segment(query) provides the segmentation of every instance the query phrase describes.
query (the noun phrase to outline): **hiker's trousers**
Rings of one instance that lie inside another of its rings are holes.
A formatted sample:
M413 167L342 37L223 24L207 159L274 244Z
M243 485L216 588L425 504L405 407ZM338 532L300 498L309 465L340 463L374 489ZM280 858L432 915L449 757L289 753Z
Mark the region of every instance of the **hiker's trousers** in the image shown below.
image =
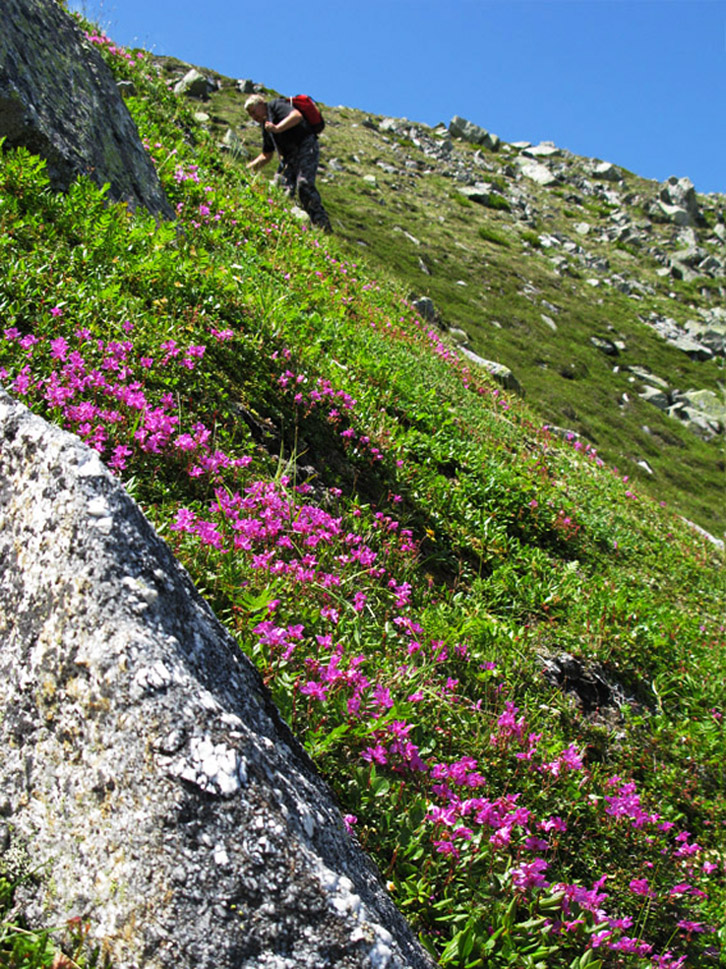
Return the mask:
M319 144L316 135L310 135L284 154L281 160L280 178L283 186L292 199L297 192L301 205L310 217L313 224L325 228L330 228L330 222L315 184L319 159Z

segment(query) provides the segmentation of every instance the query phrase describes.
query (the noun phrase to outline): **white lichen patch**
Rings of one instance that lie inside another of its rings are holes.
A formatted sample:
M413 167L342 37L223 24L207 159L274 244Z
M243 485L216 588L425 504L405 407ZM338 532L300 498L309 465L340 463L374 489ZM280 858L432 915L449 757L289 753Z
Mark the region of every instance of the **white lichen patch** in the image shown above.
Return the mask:
M87 512L91 520L90 524L105 534L109 534L113 525L113 519L110 507L106 499L102 496L96 496L87 501Z
M151 665L142 667L138 670L134 676L133 681L134 686L144 692L151 692L168 688L174 680L173 674L162 661L158 660Z
M145 583L142 579L131 576L127 576L122 579L122 585L148 605L150 605L157 601L158 597L157 590Z
M108 473L102 463L98 452L94 451L88 453L83 455L83 458L79 464L76 472L79 478L102 477L108 477Z
M351 934L351 941L364 940L372 945L368 952L369 964L376 969L386 969L393 964L400 965L394 958L393 948L394 940L392 934L382 925L374 920L358 894L354 892L353 882L346 875L340 875L328 868L320 866L317 873L321 884L327 894L332 908L342 917L355 920L358 924Z
M247 768L245 760L237 750L222 743L214 744L208 736L191 738L188 754L166 765L167 773L196 785L205 792L228 797L238 792L247 781Z

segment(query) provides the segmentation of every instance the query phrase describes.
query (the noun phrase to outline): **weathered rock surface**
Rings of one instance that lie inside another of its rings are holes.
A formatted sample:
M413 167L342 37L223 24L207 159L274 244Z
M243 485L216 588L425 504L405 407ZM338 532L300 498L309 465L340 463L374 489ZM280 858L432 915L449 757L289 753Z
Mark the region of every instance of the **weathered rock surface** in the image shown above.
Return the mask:
M452 137L459 138L473 144L480 144L494 151L499 149L501 142L498 136L489 132L485 129L467 120L458 116L454 116L451 120L448 130Z
M0 35L0 137L6 137L5 147L23 147L45 159L52 188L64 191L79 174L88 174L99 186L109 182L111 200L127 202L131 207L144 206L155 214L173 218L173 212L110 70L69 15L56 0L3 0Z
M540 185L544 187L555 185L558 181L558 177L545 165L523 155L517 158L516 162L522 175Z
M661 209L669 219L679 225L703 224L693 183L687 178L679 178L672 176L660 185L660 195Z
M276 969L339 967L426 967L430 964L382 887L370 862L347 834L330 793L278 715L257 674L214 617L164 543L94 453L70 435L46 424L0 390L0 707L0 807L17 853L26 844L40 887L18 890L31 923L60 924L71 915L90 919L91 932L118 969L170 967Z

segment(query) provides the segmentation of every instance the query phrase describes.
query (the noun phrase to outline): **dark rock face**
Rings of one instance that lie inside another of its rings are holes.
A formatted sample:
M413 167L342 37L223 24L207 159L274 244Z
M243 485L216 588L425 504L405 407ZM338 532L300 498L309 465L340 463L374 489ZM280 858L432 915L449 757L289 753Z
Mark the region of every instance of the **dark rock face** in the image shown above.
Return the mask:
M45 159L52 187L64 191L78 174L87 174L100 185L110 183L109 197L115 201L126 201L133 209L140 204L156 215L173 218L173 212L111 73L98 52L86 41L77 25L56 0L3 0L0 12L0 138L6 137L5 147L22 146Z
M325 969L425 969L432 966L382 887L371 863L348 835L330 793L274 708L258 675L214 617L164 543L94 453L74 437L45 423L0 390L0 729L0 814L11 851L26 848L41 885L20 899L31 922L58 925L74 915L90 919L92 936L119 969Z

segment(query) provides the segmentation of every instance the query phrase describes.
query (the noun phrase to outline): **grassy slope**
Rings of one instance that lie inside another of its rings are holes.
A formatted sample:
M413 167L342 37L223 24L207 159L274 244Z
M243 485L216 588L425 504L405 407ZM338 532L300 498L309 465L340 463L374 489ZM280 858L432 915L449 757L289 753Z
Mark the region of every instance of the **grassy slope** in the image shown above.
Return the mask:
M377 129L382 119L353 109L327 107L322 188L344 250L354 260L361 252L378 273L397 280L414 295L431 295L446 325L465 328L476 353L511 367L543 421L573 429L656 496L720 537L726 526L724 436L707 442L636 395L644 386L625 371L625 366L647 366L675 389L710 389L723 398L723 361L698 363L668 345L644 321L653 313L682 323L698 317L698 307L724 306L724 281L705 278L686 283L656 274L660 265L641 243L615 245L597 240L621 210L647 229L648 246L669 254L679 246L675 227L650 221L643 213L660 186L621 169L620 207L583 194L572 183L548 189L514 179L513 153L478 150L486 169L472 161L477 148L456 141L455 152L476 178L498 185L505 196L524 187L533 214L526 223L509 212L464 201L448 166L425 156L411 139ZM210 130L220 137L228 126L242 131L245 144L256 153L258 134L243 112L243 100L231 79L216 75L221 87L202 108L210 114ZM606 270L586 269L575 256L568 256L566 274L555 271L551 257L563 256L563 249L541 249L538 236L558 232L606 262ZM604 356L589 343L592 335L625 342L627 349L615 360ZM607 281L618 275L639 281L653 291L626 296ZM699 199L710 223L724 214L723 199L713 196ZM560 157L569 181L587 173L584 158ZM707 251L721 249L707 229L698 230L699 244ZM162 58L163 69L171 76L180 69L179 62ZM584 239L574 226L585 221L592 229ZM542 321L542 313L556 319L556 334ZM342 171L324 166L333 157L342 164ZM586 281L595 278L601 283L596 290ZM653 474L642 469L641 461L648 461ZM376 185L363 181L374 173ZM380 164L396 169L385 173Z
M129 103L178 212L181 231L111 205L85 180L63 198L49 193L41 166L22 152L3 154L0 194L0 301L4 322L0 354L3 382L29 405L87 438L122 476L264 675L278 704L333 785L354 833L375 858L401 908L442 965L534 967L724 965L724 788L721 672L724 664L724 570L713 547L604 463L592 447L566 446L542 429L542 418L468 369L410 307L396 285L374 279L339 240L320 239L290 218L281 198L220 152L158 79L150 58L132 62L100 42L116 72L135 79L139 95ZM511 307L495 246L480 263L486 281L501 280L500 316Z

